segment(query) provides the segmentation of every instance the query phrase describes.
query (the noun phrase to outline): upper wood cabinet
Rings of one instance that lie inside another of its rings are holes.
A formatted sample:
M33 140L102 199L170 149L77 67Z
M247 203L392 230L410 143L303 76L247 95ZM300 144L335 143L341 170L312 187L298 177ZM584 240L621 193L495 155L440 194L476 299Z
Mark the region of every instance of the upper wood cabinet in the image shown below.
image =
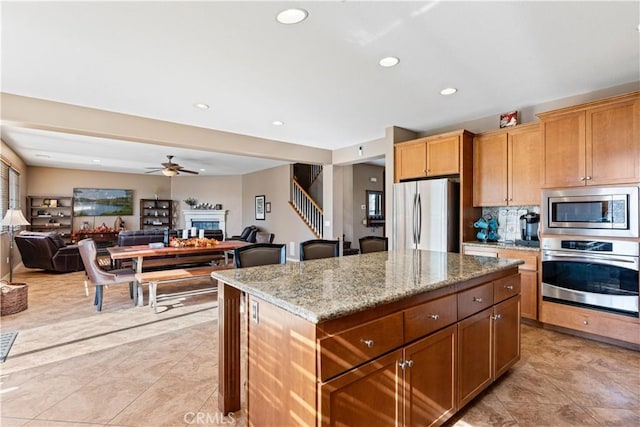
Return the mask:
M543 188L632 183L640 181L640 91L629 94L610 98L595 102L539 114L544 142L543 159Z
M461 166L461 142L465 132L457 131L449 133L421 138L396 144L395 148L395 181L427 177L445 176L459 174Z
M473 145L474 169L474 186L473 202L474 206L509 206L536 205L540 204L541 162L542 144L538 123L534 123L475 136Z

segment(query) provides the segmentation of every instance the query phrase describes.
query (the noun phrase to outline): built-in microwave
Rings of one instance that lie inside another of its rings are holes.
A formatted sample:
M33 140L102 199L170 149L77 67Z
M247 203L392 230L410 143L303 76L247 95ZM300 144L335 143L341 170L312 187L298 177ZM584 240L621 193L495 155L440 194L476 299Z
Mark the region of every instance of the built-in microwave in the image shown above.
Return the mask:
M542 194L542 225L541 230L542 234L599 236L610 237L639 237L639 185L608 187L604 186L546 190Z

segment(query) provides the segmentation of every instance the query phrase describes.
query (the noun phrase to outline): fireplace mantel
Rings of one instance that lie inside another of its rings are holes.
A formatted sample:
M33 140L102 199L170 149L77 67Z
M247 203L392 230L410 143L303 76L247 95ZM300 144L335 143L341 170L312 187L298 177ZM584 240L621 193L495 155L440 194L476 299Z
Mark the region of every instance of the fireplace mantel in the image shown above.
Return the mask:
M188 229L193 226L193 221L207 221L218 222L218 229L222 230L226 237L226 218L227 210L219 210L197 209L193 210L183 210L184 224L184 228Z

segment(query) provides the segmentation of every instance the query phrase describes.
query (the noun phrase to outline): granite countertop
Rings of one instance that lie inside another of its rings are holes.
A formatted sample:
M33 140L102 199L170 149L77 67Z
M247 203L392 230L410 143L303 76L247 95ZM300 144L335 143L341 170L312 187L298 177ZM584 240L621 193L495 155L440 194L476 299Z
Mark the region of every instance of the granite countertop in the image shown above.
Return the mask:
M490 242L472 241L462 242L462 246L471 246L488 248L507 249L520 250L524 251L539 252L541 247L535 247L520 245L514 243L498 242Z
M494 272L509 269L523 263L521 260L468 256L460 254L417 250L419 251L394 251L299 262L212 272L212 277L293 313L313 323L317 323L351 314L381 305L397 301L411 296L445 287Z

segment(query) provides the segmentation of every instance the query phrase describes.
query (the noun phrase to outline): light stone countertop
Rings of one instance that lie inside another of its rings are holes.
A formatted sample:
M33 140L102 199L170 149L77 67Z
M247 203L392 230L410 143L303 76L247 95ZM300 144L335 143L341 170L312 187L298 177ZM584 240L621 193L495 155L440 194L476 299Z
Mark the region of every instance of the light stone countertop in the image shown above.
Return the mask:
M514 244L516 243L494 242L486 242L486 243L479 241L468 241L461 244L464 246L471 246L488 248L507 249L526 251L533 252L540 252L540 247L536 247Z
M313 323L317 323L351 314L502 270L510 269L524 262L520 260L469 256L459 254L418 250L414 251L391 251L299 262L219 271L212 272L212 277L297 315Z

